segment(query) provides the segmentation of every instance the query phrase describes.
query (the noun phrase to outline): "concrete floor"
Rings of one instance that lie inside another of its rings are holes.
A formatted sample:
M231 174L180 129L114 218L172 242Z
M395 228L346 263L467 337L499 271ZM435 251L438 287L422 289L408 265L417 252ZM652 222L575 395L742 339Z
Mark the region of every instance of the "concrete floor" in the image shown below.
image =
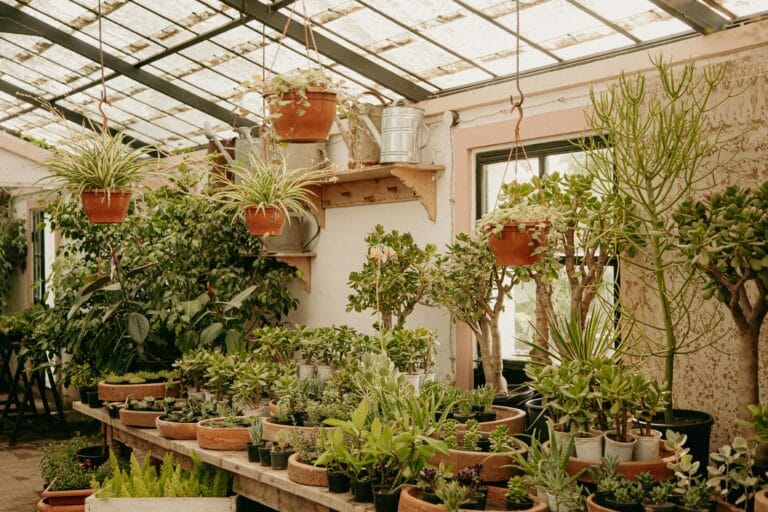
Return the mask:
M40 475L38 466L40 458L38 448L52 440L48 439L40 439L19 441L14 447L8 446L6 438L0 441L0 495L2 499L0 503L0 512L31 512L36 510L35 506L39 498L39 494L43 489L43 481Z

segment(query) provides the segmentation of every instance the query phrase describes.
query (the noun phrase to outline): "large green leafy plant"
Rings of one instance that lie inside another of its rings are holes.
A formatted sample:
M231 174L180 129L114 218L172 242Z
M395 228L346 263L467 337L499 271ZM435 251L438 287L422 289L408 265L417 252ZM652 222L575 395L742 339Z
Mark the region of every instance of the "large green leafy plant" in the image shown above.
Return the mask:
M122 372L139 361L171 361L183 351L198 345L213 346L238 345L253 326L274 324L298 304L283 284L295 274L292 269L274 260L248 255L259 254L260 245L240 223L235 223L212 202L199 174L183 168L178 176L168 177L168 184L143 195L143 216L130 216L123 225L89 225L77 203L69 200L49 207L54 227L60 229L65 242L55 263L51 287L57 303L41 326L41 338L54 341L76 357L87 357L96 369Z
M683 203L674 217L678 224L680 248L694 271L700 273L705 279L703 286L705 299L713 297L727 307L731 314L739 336L738 354L741 370L736 372L738 384L736 396L737 409L743 418L748 418L747 405L759 403L758 364L760 358L759 341L762 326L768 312L768 182L755 189L732 186L719 193L709 194L699 201L690 200Z
M4 310L10 295L11 278L15 270L23 270L26 262L27 246L27 237L23 221L12 219L10 204L0 204L0 312Z

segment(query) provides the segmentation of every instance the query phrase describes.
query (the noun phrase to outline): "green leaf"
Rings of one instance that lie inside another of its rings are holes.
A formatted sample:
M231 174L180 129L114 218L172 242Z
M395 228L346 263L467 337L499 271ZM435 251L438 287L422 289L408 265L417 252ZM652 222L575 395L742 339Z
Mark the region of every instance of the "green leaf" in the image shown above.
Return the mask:
M129 336L135 341L140 344L142 344L146 338L149 332L149 321L142 313L132 312L128 314L128 323L127 328Z
M226 312L234 308L240 308L245 300L256 291L257 287L256 285L252 285L239 293L229 301L225 303L224 311Z
M222 333L224 326L221 322L217 322L208 326L201 332L200 337L200 342L205 345L209 345Z

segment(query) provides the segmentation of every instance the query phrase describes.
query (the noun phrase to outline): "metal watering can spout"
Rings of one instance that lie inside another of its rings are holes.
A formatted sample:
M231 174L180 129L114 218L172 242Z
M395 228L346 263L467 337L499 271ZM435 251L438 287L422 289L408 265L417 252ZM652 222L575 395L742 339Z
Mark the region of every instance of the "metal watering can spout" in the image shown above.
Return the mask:
M209 122L204 122L204 132L207 138L214 143L217 148L219 152L230 166L235 165L235 160L231 158L227 150L223 145L217 135L213 131Z
M367 111L357 113L358 117L364 124L370 136L376 143L379 148L381 145L381 134L379 129L371 119ZM378 101L382 107L388 102L376 91L368 90L370 91L365 91L352 99L353 108L359 104L360 104L360 99L365 96L371 96L378 100ZM353 135L350 133L351 129L345 127L338 116L336 116L336 123L344 139L347 141L353 140Z

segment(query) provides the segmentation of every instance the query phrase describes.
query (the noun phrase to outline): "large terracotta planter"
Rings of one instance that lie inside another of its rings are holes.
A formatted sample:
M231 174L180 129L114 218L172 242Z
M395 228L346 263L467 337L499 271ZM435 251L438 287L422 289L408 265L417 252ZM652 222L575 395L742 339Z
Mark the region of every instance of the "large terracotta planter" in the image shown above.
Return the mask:
M744 508L741 508L731 504L721 499L717 499L716 504L716 512L744 512Z
M262 440L276 442L277 440L277 433L282 430L286 430L291 431L296 430L300 432L305 439L311 439L317 435L319 428L317 427L305 427L289 425L284 425L273 423L270 419L265 417L263 420L263 425ZM334 427L324 427L326 433L334 429Z
M448 454L438 453L428 461L430 464L436 466L442 463L447 467L451 467L454 474L465 467L475 464L482 464L483 468L481 476L483 482L488 483L506 482L510 478L520 472L509 466L515 462L515 453L520 453L524 455L527 451L527 447L519 441L518 448L515 452L503 452L501 453L470 451L450 449Z
M131 384L108 384L105 380L98 383L98 399L107 402L122 402L129 398L140 400L146 397L162 398L179 396L180 382L175 380L170 388L166 389L166 382L153 383Z
M178 440L193 440L197 438L197 423L173 422L162 420L162 416L156 418L155 425L160 435L167 438Z
M591 494L586 498L586 503L588 512L617 512L612 509L603 506L599 504L594 500L596 494Z
M755 512L768 512L768 489L757 492L754 498L754 508Z
M131 191L117 189L108 191L105 189L88 189L82 192L81 197L83 208L90 223L120 223L124 221L130 205Z
M262 208L253 206L246 208L244 214L245 222L249 232L253 236L277 236L282 233L285 222L285 215L283 211L277 208L270 206L266 206Z
M411 487L405 487L401 494L398 508L398 512L445 512L445 507L441 505L435 505L421 499L422 490ZM485 511L507 511L505 492L504 488L492 486L488 488L488 494ZM525 512L546 512L547 508L547 504L538 499L537 497L529 495L529 499L534 503L533 507Z
M38 512L84 512L85 508L85 504L77 505L63 505L53 506L48 502L48 498L43 498L37 502L36 508Z
M50 485L42 492L41 497L45 500L47 505L54 507L74 505L84 506L86 497L90 496L95 491L91 488L85 489L66 490L54 491L50 490Z
M490 432L499 426L506 426L508 431L508 435L520 434L525 432L526 418L526 412L520 409L502 406L493 406L492 411L497 413L497 419L493 421L481 422L478 424L481 432ZM467 427L461 424L457 426L457 431L459 440L463 440L463 433Z
M300 484L319 487L328 487L328 481L326 468L322 467L318 467L303 463L299 459L299 454L295 453L288 458L287 474L290 480Z
M306 92L306 99L293 92L281 93L278 102L271 101L275 93L265 95L270 102L269 109L272 117L272 124L280 140L284 142L303 143L327 141L336 113L337 93L321 88L310 88Z
M196 430L198 444L202 448L214 450L241 451L246 450L247 443L250 441L249 429L245 427L227 428L211 428L206 425L219 417L214 419L204 420L198 423Z
M500 233L488 233L489 246L495 257L497 264L520 266L535 264L541 260L541 254L533 254L533 251L545 244L550 225L548 221L531 222L524 223L506 222ZM531 233L534 229L542 232L539 240L535 240L531 237ZM519 225L524 224L529 227L521 231Z
M166 413L163 411L143 411L129 410L126 408L121 408L119 414L120 420L124 425L141 428L156 428L156 419Z
M650 473L657 482L671 479L674 475L673 471L667 467L668 463L673 462L677 459L676 455L672 452L665 450L663 446L663 441L660 441L661 445L660 453L662 458L652 461L637 461L623 462L618 465L616 472L620 475L629 480L633 480L641 473L646 472ZM583 469L602 465L597 462L580 459L576 457L571 457L568 462L567 468L567 472L572 475ZM593 482L587 471L578 479L583 482Z

